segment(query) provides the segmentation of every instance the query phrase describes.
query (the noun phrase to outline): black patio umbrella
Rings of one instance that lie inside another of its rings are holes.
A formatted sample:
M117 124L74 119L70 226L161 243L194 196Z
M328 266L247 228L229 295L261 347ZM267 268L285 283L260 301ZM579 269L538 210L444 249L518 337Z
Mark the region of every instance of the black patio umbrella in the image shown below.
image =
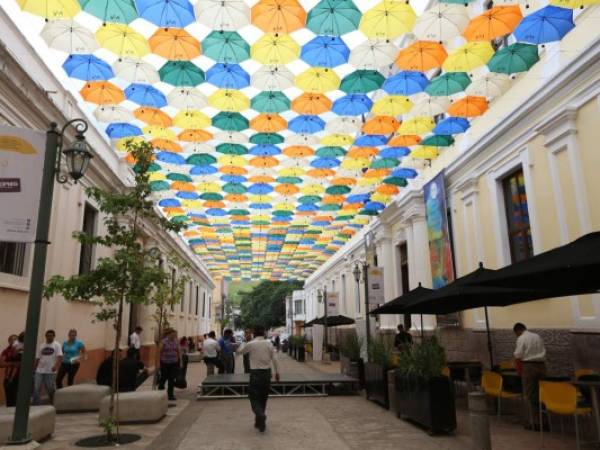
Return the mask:
M341 315L335 316L327 316L327 321L325 324L325 317L316 318L310 321L304 325L304 328L311 327L314 325L324 325L327 327L332 327L344 325L350 325L355 323L354 319Z

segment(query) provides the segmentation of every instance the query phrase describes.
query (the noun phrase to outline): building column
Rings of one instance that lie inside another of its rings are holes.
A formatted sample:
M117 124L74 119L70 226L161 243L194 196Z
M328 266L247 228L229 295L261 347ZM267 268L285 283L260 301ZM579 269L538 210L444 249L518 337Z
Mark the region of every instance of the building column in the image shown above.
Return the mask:
M384 299L386 303L394 299L395 297L395 286L394 279L397 275L399 268L396 267L393 250L394 250L391 234L388 230L385 229L381 238L376 241L376 248L378 259L378 264L384 271ZM380 315L380 329L394 329L397 325L397 315Z

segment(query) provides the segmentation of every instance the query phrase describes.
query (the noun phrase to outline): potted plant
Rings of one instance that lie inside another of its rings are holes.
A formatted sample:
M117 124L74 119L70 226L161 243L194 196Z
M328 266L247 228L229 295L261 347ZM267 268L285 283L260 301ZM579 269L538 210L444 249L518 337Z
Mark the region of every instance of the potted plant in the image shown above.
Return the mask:
M360 387L364 387L364 363L361 355L361 351L364 340L355 333L349 333L344 339L341 344L341 353L340 357L342 373L350 377L358 379Z
M389 409L388 371L392 366L392 358L394 349L393 340L390 336L380 335L370 341L368 350L369 354L369 361L365 363L365 385L367 393L367 398L384 407Z
M330 360L333 361L339 361L340 359L340 352L338 348L334 345L329 345Z
M442 370L445 364L445 351L434 336L420 343L416 343L404 349L400 357L400 362L396 372L396 401L398 416L412 421L424 427L431 433L444 432L448 433L456 429L456 417L453 387L448 377L442 376Z
M305 362L305 336L297 336L296 339L297 348L296 353L296 357L297 361L301 362Z

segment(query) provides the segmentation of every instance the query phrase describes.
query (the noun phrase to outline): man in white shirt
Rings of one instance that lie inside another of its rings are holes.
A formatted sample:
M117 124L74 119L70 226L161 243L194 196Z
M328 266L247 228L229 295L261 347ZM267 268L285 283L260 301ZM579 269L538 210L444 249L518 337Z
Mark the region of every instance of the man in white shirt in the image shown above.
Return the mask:
M272 373L271 366L273 366L276 382L280 381L279 368L272 343L265 339L265 329L261 326L257 326L254 331L254 339L237 349L235 353L244 354L249 354L250 362L250 381L248 394L252 410L255 415L255 428L258 428L260 432L264 432L266 428L266 407L270 386Z
M537 428L536 422L539 397L539 381L545 377L546 373L545 361L546 359L546 351L543 341L539 335L528 331L525 325L521 323L515 323L513 330L517 337L516 348L514 354L515 359L522 364L522 376L523 392L528 401L530 409L529 413L530 424L532 428Z
M129 347L134 349L135 351L135 358L140 361L140 356L141 340L140 336L143 330L144 329L140 326L136 326L134 332L130 335L129 340Z
M36 363L36 369L34 377L33 405L39 405L41 401L41 389L43 384L49 397L52 403L56 387L56 376L58 369L62 364L63 354L61 345L55 341L55 332L52 330L48 330L45 335L46 341L38 348Z
M213 331L211 331L203 342L202 345L203 359L207 367L207 375L213 375L215 366L222 372L223 367L222 362L218 356L220 346L216 339L216 333Z

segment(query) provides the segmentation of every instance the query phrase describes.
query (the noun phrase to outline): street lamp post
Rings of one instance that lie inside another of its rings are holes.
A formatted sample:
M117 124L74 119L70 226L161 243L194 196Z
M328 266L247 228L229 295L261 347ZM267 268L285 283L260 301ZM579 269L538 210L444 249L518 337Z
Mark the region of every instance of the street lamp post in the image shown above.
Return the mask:
M325 350L323 356L323 361L325 361L325 357L327 353L328 347L328 330L327 325L328 313L327 308L328 310L327 299L327 289L325 285L322 290L318 289L318 298L319 302L324 304L324 334L323 342Z
M10 444L24 444L31 441L31 437L28 431L28 422L33 382L34 367L44 281L50 224L54 186L55 181L62 185L72 178L76 183L84 174L88 167L90 160L93 156L87 147L84 135L88 128L88 124L82 119L74 119L66 123L59 131L56 123L51 123L50 127L46 134L46 141L36 233L26 321L24 349L21 361L16 408L11 440ZM73 127L76 132L75 140L70 147L63 151L64 135L68 127ZM68 174L63 174L61 170L62 156L66 159Z

